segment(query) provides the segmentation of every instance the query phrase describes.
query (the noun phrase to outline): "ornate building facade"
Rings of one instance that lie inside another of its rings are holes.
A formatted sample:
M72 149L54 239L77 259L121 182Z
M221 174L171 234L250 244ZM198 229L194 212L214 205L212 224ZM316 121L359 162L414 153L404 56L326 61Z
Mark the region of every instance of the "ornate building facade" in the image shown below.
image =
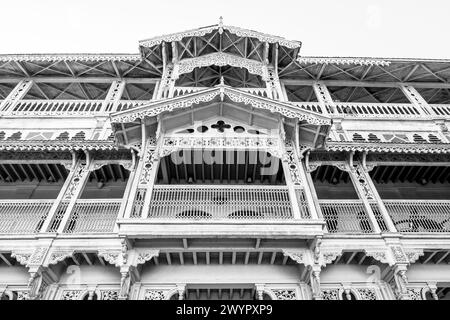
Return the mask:
M220 23L215 25L140 41L138 54L0 55L0 297L4 300L38 299L103 300L130 299L321 299L325 300L450 299L450 60L308 57L300 55L300 42Z

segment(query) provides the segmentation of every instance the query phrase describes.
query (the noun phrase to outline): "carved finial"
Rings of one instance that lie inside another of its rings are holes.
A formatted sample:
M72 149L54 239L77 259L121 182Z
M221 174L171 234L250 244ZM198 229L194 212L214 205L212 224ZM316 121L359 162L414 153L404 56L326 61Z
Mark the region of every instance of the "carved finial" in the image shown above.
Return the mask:
M224 84L224 78L225 77L221 76L220 81L220 85L223 86Z
M223 18L221 15L219 19L219 25L218 23L219 29L218 28L219 34L222 34L223 32Z

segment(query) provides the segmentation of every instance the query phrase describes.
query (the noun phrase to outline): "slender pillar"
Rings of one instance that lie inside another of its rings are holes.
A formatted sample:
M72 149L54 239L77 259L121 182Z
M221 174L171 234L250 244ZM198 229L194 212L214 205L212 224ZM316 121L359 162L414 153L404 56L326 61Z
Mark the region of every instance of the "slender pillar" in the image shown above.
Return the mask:
M337 165L339 169L348 172L354 187L357 193L359 198L363 203L366 212L372 225L374 233L381 233L381 230L379 226L375 216L371 208L369 200L375 200L374 194L369 185L366 179L362 165L353 166L353 164L345 163L346 164ZM350 154L350 159L353 159L353 154ZM349 161L352 162L352 160Z
M65 193L63 199L64 201L68 201L68 205L63 216L57 232L59 233L63 233L78 199L86 183L90 173L93 169L94 165L94 162L91 156L87 152L87 157L86 161L79 160L75 169L74 170L74 174L70 184Z
M363 178L367 183L369 188L378 207L380 213L386 225L388 233L389 232L397 232L396 228L387 210L387 209L378 192L368 172L372 169L374 168L372 167L368 167L363 164L361 167L362 169L360 173Z
M288 142L286 146L282 146L283 150L283 155L282 164L291 203L293 212L294 219L300 219L305 218L300 209L299 194L300 196L304 194L303 189L304 180L302 180L300 172L300 166L297 157L295 149L293 146L292 142Z

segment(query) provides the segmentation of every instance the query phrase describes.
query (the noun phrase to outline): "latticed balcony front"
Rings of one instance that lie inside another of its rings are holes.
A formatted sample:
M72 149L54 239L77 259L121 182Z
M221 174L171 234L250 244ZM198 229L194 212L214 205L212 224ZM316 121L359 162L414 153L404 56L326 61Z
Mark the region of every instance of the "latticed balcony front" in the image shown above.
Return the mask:
M322 166L316 171L311 174L318 194L321 211L326 223L327 231L331 233L350 233L369 234L375 232L375 223L381 232L392 232L387 225L391 222L396 232L409 234L414 233L441 233L450 232L450 195L449 181L450 177L446 167L429 167L425 166L378 166L370 174L371 178L377 191L380 195L382 201L369 200L366 206L357 196L355 188L347 172L344 172L333 166ZM388 218L383 216L380 206L384 206L388 214ZM368 216L373 213L373 220ZM432 169L432 175L428 174Z
M112 233L118 216L123 194L123 190L127 182L128 174L120 166L112 164L92 172L80 197L69 207L70 202L63 199L58 205L57 196L68 176L68 170L62 165L38 163L29 165L17 164L2 165L0 173L9 177L8 182L1 184L0 196L4 199L0 200L0 234L15 234L19 235L36 234L44 232L53 233L61 232L67 234ZM43 199L44 196L54 197L51 199Z

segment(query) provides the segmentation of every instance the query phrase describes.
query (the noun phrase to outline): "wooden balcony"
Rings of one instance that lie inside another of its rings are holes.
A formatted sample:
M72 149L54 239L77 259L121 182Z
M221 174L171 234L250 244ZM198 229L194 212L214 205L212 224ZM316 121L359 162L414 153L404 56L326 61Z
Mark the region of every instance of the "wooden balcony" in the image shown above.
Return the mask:
M0 234L34 234L40 232L42 226L49 212L54 200L28 200L19 199L15 200L0 200Z
M409 103L377 103L355 102L335 102L336 109L332 110L328 105L324 111L324 107L319 102L294 102L292 103L303 109L323 114L330 114L332 117L335 116L347 118L367 118L390 119L394 118L403 119L415 119L419 118L428 119L430 118L428 111L420 109ZM430 106L437 116L446 118L450 117L450 104L430 104Z
M358 200L319 200L320 205L326 224L329 233L373 233L374 229L371 223L362 201Z
M85 233L109 233L113 231L122 199L81 199L76 202L64 230L64 233L74 234ZM36 234L42 231L42 227L53 204L54 200L27 200L18 199L14 200L0 200L0 234ZM57 232L68 207L68 202L62 202L52 219L49 227L46 231L52 233Z
M394 224L397 230L397 231L407 233L430 232L435 233L450 232L450 200L385 200L383 201Z
M294 235L299 236L309 236L322 232L322 221L312 220L305 200L300 202L301 219L294 219L287 186L265 185L235 185L231 186L187 185L154 185L148 213L142 209L145 191L141 188L134 203L135 205L130 218L119 220L120 232L128 235L157 237L190 236L222 236L243 237L264 236L290 237Z
M122 199L81 199L76 201L76 203L72 211L67 224L63 232L72 234L79 233L109 233L113 232L114 227L119 211Z

